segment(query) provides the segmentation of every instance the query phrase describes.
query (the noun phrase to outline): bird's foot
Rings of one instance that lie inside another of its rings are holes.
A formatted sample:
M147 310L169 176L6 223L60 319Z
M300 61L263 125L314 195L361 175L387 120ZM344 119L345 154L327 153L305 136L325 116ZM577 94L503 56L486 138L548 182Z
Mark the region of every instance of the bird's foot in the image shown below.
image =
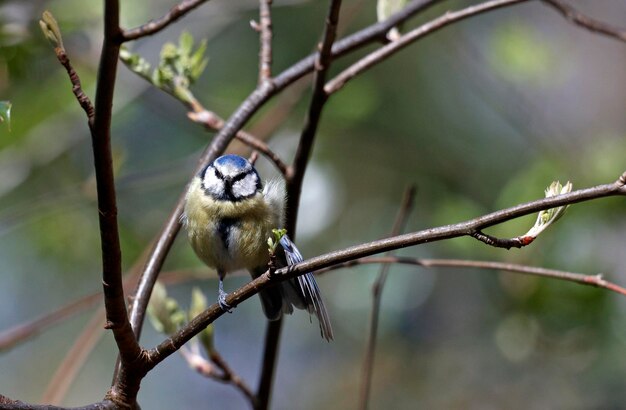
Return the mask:
M224 312L231 313L233 308L226 301L226 293L222 292L220 292L218 299L218 303L220 307Z

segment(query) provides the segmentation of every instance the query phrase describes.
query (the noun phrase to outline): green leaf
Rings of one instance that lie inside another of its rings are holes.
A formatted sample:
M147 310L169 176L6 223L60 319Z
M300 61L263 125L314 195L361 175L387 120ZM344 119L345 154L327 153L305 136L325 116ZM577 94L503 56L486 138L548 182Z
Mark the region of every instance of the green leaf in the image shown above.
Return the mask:
M9 131L10 129L11 109L12 105L10 101L0 101L0 124L5 122L6 121Z
M535 238L549 226L561 218L564 214L569 205L558 207L540 211L538 214L535 224L524 236ZM572 188L572 184L568 181L564 186L558 181L554 181L545 191L545 197L548 198L571 192Z
M156 282L154 287L148 307L147 312L150 321L157 331L167 334L172 334L177 331L180 326L186 322L186 315L180 308L177 301L167 296L167 292L165 288L160 282Z
M180 36L179 41L180 54L182 55L186 55L187 56L191 54L191 52L193 45L193 37L189 32L185 31L183 31Z
M189 320L193 319L201 313L206 310L207 306L207 301L206 297L200 289L196 287L192 288L191 305L189 311ZM211 351L213 348L213 328L212 324L198 334L199 339L203 346L207 351Z

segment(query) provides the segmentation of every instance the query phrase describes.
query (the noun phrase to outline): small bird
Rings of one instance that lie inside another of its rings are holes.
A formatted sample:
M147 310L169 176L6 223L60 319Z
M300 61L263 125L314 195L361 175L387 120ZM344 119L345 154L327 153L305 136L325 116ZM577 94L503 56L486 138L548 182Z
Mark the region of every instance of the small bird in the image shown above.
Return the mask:
M249 161L239 156L230 154L217 158L194 177L187 192L182 222L186 228L191 245L200 259L210 267L216 269L219 277L219 304L223 310L230 311L223 287L223 279L227 273L240 269L247 269L254 279L267 270L270 257L267 244L273 230L283 226L285 195L280 183L270 180L264 187L256 170ZM264 314L270 320L278 320L284 314L293 314L293 307L306 310L318 318L322 337L329 341L333 339L332 327L317 284L311 272L279 283L259 292ZM285 234L280 241L282 252L276 252L278 268L303 261L302 255Z

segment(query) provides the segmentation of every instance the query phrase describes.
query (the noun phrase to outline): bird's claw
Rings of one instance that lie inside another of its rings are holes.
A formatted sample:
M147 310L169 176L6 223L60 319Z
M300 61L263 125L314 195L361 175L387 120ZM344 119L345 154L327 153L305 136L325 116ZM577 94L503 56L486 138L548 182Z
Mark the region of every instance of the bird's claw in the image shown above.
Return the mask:
M220 294L218 299L218 303L220 307L223 311L228 313L232 313L232 306L229 305L226 301L226 294Z

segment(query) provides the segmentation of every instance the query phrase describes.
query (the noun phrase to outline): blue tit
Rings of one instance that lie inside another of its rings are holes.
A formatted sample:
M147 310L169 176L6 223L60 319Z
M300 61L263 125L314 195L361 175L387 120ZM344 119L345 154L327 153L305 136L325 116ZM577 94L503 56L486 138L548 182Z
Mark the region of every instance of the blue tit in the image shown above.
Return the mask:
M219 305L227 312L230 308L225 300L226 296L223 287L223 279L228 272L246 268L254 279L267 270L269 259L267 240L272 236L272 230L283 226L285 196L281 184L270 180L264 187L256 170L248 160L236 155L225 155L218 158L202 170L192 181L188 189L182 221L187 230L189 240L198 257L210 267L216 269L219 277ZM329 341L333 339L332 326L312 272L296 278L281 282L259 292L264 314L270 320L277 320L284 314L291 314L294 307L306 310L318 318L322 337ZM285 235L280 242L283 252L277 252L279 267L300 262L303 258L289 238Z

